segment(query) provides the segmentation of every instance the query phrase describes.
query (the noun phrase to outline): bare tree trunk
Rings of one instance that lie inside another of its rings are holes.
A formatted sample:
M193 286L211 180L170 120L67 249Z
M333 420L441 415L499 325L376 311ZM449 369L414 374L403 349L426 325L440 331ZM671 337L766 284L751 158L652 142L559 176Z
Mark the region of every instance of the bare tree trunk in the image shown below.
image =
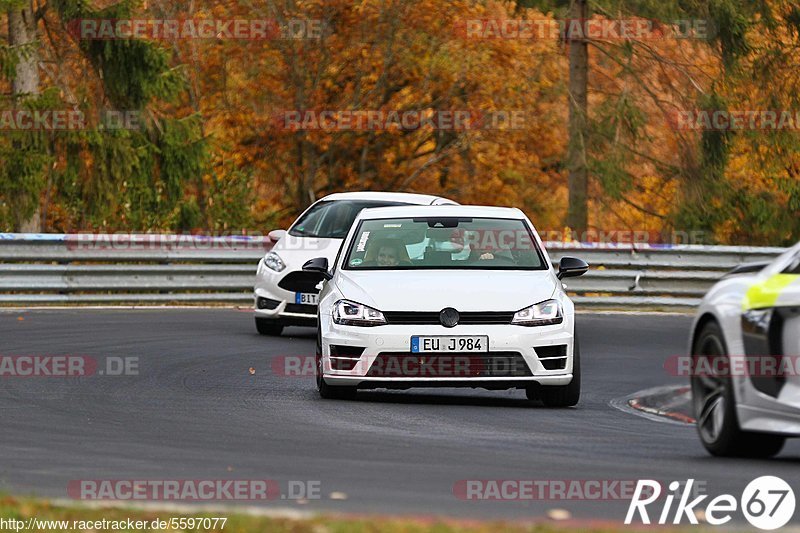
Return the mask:
M569 203L567 223L570 228L580 234L587 230L588 222L588 176L586 148L588 73L588 42L584 39L568 35L569 41L569 134L567 164L569 175L568 179ZM570 19L583 28L588 15L587 0L572 0Z
M39 70L39 55L36 43L36 21L33 0L29 0L23 6L9 9L8 13L9 35L9 43L20 50L20 55L12 85L12 90L16 103L27 96L34 96L39 94L40 81ZM16 227L17 231L24 232L37 232L41 231L39 199L35 198L36 206L33 216L27 220L22 212L18 212ZM23 203L28 199L21 199Z
M193 111L202 117L202 108L200 102L202 98L200 94L201 88L200 77L201 77L197 42L191 38L188 42L191 56L189 60L194 70L194 76L190 78L188 89L190 101ZM205 227L210 227L211 224L207 217L207 194L203 174L196 175L197 202L200 212L202 223ZM190 0L188 7L188 18L194 18L196 13L195 0ZM206 138L206 122L203 116L200 122L200 133L202 138ZM175 42L174 47L175 52L180 54L180 49ZM167 7L173 7L176 5L171 2L166 2ZM173 11L169 16L175 16Z

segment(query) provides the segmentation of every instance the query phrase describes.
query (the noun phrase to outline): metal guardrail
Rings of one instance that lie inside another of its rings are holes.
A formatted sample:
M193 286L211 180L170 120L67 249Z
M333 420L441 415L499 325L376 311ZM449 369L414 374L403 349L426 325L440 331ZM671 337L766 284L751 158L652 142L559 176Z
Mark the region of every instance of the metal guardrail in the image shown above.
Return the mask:
M586 260L592 268L583 277L564 280L578 307L637 308L671 309L697 307L705 293L730 270L743 263L771 261L786 249L779 248L684 245L620 245L616 246L554 243L545 243L551 258L556 264L562 256L575 255Z
M273 243L266 237L206 237L147 235L127 236L27 234L0 234L0 305L107 304L187 304L202 303L251 305L256 264ZM706 291L729 270L742 263L772 260L785 249L728 246L596 245L550 242L545 244L554 263L567 254L578 256L588 261L592 268L585 276L565 281L578 307L683 309L696 306Z

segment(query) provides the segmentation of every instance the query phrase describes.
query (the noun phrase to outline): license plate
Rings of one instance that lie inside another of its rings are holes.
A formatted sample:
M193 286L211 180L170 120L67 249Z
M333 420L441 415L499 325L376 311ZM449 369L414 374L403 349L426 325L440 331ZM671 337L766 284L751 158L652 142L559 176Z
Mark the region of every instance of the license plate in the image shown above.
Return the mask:
M295 304L302 304L317 305L318 301L318 294L314 293L296 293L295 298Z
M440 353L457 352L488 352L488 336L411 336L411 353L425 353L436 352Z

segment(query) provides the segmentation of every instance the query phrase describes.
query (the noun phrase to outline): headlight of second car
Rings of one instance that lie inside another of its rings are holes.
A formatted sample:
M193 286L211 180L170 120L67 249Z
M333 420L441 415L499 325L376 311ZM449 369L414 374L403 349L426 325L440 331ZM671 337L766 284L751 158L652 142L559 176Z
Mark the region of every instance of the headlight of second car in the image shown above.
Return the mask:
M563 314L560 303L556 300L547 300L516 312L512 320L512 324L527 326L540 326L558 324L563 323Z
M383 314L379 311L370 307L354 302L347 300L339 300L334 304L333 313L333 319L336 324L358 326L365 326L369 327L374 326L383 325L387 323Z
M267 253L263 260L265 265L272 270L276 272L282 272L286 267L286 265L277 253L270 251L272 252Z

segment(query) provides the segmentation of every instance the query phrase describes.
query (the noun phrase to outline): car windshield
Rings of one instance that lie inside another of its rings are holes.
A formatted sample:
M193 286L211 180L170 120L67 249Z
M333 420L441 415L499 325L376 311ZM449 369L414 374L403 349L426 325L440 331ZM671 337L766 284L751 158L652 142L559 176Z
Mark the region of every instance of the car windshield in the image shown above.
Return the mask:
M356 217L362 209L391 206L409 205L400 202L357 200L341 200L337 201L325 201L319 202L301 216L289 230L290 235L304 237L335 238L342 239L346 236Z
M344 268L349 270L452 269L539 270L547 268L532 233L523 220L515 219L481 218L422 217L372 220L361 221L347 252Z

